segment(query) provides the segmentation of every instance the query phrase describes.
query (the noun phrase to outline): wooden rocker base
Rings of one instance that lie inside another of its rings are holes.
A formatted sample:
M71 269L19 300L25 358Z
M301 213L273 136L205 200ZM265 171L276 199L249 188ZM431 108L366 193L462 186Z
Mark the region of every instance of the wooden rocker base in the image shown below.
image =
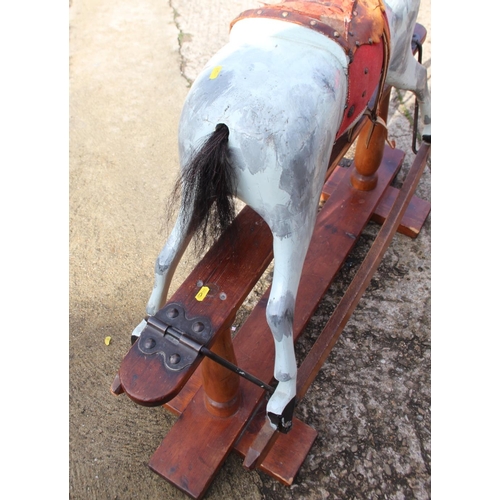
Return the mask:
M172 398L164 407L180 416L151 458L149 467L186 494L197 499L202 497L232 449L246 458L265 421L265 393L260 387L242 379L239 385L239 404L232 416L224 418L216 415L206 400L202 367L211 360L194 363L185 378L174 380L180 387L164 389L150 382L164 376L165 367L154 357L147 357L136 350L137 341L124 359L112 388L115 395L126 391L139 404L152 405L151 401L156 398L156 404L163 404L163 392ZM337 167L325 184L323 196L326 201L319 214L300 283L294 321L294 340L298 339L332 281L370 219L382 221L388 216L398 190L389 186L402 165L404 152L386 147L378 173L378 184L372 191L361 191L351 187L350 178L354 165L349 168ZM234 221L241 230L237 241L229 241L229 236L223 237L207 254L173 296L170 303L182 304L191 317L203 316L210 319L214 334L210 345L214 345L221 333L230 329L236 311L272 259L272 241L270 231L260 217L247 206ZM261 299L235 337L233 342L236 364L268 384L273 381L274 344L265 316L269 290ZM285 484L291 485L316 437L316 430L295 418L291 432L274 436L268 452L259 465L259 469ZM430 209L429 204L413 197L399 225L400 232L414 236L418 233ZM210 290L201 301L195 298L203 285Z

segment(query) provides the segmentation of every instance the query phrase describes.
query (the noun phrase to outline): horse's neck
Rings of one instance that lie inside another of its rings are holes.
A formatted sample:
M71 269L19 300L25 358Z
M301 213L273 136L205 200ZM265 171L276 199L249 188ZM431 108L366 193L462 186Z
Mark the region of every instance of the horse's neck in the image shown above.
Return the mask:
M269 45L273 38L279 38L283 40L287 40L292 44L307 44L326 51L330 53L332 57L332 64L339 63L347 72L348 61L344 50L336 43L327 37L308 28L289 22L271 19L248 18L238 21L233 27L230 34L230 40L231 44Z

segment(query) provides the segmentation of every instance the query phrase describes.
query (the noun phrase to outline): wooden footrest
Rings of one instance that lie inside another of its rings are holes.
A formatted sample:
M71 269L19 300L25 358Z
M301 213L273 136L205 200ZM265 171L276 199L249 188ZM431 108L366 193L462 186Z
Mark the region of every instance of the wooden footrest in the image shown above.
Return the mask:
M430 202L421 199L416 196L413 196L409 205L398 228L398 232L412 238L416 238L420 232L422 227L430 212L431 208ZM383 224L393 205L399 191L396 187L388 186L384 194L372 215L371 220L381 225ZM338 178L332 175L327 181L324 186L322 194L322 199L327 200L337 188Z
M398 228L398 232L412 238L416 238L420 232L431 210L431 206L430 202L421 199L416 196L413 196L400 224ZM387 217L391 209L398 194L399 190L389 185L387 190L372 217L371 220L379 224L383 224Z
M298 419L294 418L291 431L287 434L279 433L278 438L262 463L258 468L263 472L286 485L291 486L298 472L309 452L317 436L317 432L311 427ZM248 451L258 433L264 424L266 417L264 404L253 419L240 440L235 444L234 449L242 458L246 457Z

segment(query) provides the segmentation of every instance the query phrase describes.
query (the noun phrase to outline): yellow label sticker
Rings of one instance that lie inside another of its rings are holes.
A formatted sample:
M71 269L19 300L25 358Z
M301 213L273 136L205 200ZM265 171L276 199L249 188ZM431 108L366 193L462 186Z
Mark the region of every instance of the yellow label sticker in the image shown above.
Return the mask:
M211 73L209 78L212 79L213 79L217 78L222 68L222 66L217 66L215 67L214 67Z
M197 301L203 301L207 295L210 289L207 286L203 286L196 295L195 297Z

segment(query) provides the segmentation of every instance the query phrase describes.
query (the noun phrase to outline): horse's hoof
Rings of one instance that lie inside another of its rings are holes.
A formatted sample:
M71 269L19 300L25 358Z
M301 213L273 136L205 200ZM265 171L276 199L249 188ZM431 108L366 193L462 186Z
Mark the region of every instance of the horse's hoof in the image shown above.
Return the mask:
M283 411L281 415L270 412L267 413L269 419L271 423L278 431L283 433L287 433L291 430L292 424L292 420L296 401L296 397L293 398L286 406Z
M423 141L429 144L431 144L431 137L430 133L429 135L425 134L427 135L423 135L422 138Z
M146 320L144 318L134 330L131 335L131 340L132 346L135 342L140 336L143 330L146 328L147 324Z

